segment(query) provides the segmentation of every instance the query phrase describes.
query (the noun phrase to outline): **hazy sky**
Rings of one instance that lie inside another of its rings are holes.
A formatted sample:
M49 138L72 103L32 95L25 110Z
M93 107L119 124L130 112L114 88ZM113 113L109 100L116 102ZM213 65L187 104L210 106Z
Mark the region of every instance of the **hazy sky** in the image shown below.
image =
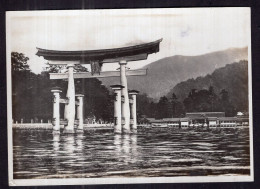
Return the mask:
M46 61L41 57L36 56L36 47L57 50L85 50L111 48L121 47L146 42L150 42L162 38L164 38L160 45L160 52L150 55L147 60L128 63L128 67L133 69L138 68L161 58L176 55L198 55L202 54L234 47L242 47L249 46L250 36L250 8L192 8L190 9L151 9L105 10L54 11L39 11L11 12L7 13L7 51L9 56L11 51L21 52L30 58L29 63L31 69L36 73L40 73ZM113 70L119 67L118 64L105 64L102 70Z

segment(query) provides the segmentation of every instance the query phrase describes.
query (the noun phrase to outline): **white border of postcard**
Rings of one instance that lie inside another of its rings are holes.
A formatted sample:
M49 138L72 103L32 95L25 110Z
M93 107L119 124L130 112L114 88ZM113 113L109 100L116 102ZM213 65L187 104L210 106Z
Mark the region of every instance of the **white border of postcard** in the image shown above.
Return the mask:
M78 14L81 10L62 10L60 11L10 11L6 13L6 43L7 73L7 95L8 139L8 168L9 186L27 186L50 185L84 185L101 184L105 184L148 183L191 183L214 182L229 182L254 181L253 153L253 137L252 98L252 78L251 69L252 71L251 62L251 34L250 32L248 51L248 75L249 97L249 103L250 147L250 176L196 176L166 177L146 177L128 178L124 177L114 178L77 178L55 179L13 179L13 151L12 118L12 110L11 87L11 46L10 48L11 35L7 35L11 32L10 23L11 17L18 16L30 16L54 14L65 15L69 15ZM99 14L100 12L109 14L126 13L136 14L145 12L148 13L152 11L161 13L162 9L131 9L117 10L113 9L107 10L83 10L93 14ZM163 9L163 13L167 13L171 14L175 9L168 9ZM246 9L249 15L251 13L249 7L234 8L237 9ZM249 19L247 27L250 27L251 31L251 22ZM194 8L184 8L180 10L192 9L196 9ZM233 8L217 8L220 9L235 9ZM197 9L204 9L206 8L195 8Z

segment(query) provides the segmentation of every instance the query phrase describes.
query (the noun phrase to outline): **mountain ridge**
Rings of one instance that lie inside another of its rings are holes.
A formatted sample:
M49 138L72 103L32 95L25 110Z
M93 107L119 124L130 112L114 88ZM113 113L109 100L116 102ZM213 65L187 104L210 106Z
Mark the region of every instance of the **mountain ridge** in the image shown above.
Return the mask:
M128 88L138 90L142 93L146 93L148 96L153 98L157 100L162 96L167 94L173 87L179 83L188 79L196 78L200 76L205 76L211 73L216 69L224 66L231 63L236 62L240 60L248 60L248 47L242 48L231 48L221 51L214 52L201 55L193 56L176 55L174 56L166 57L151 63L141 68L144 69L148 69L148 74L145 76L128 76ZM108 86L114 84L120 83L120 78L107 78L105 79L100 79L104 85Z

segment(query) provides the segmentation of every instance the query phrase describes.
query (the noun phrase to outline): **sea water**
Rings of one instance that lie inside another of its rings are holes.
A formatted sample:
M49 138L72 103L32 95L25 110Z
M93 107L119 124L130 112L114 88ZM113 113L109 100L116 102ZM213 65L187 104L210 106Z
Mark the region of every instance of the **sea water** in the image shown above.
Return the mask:
M195 129L149 128L147 129L139 129L137 134L126 134L118 135L109 130L105 131L93 130L86 131L82 134L58 135L53 135L51 130L25 130L13 129L13 155L14 179L35 179L56 178L123 177L164 177L187 176L228 175L250 175L249 128L239 129L230 128L228 129L207 129L209 130Z

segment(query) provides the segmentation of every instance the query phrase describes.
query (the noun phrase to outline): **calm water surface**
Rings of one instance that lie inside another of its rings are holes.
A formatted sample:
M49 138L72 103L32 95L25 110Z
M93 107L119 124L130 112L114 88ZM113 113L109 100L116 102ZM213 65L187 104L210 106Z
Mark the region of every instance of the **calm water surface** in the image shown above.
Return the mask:
M116 135L111 131L86 131L82 134L64 135L53 135L51 130L37 130L32 131L24 130L14 130L14 142L13 146L14 158L14 179L35 178L73 178L96 177L115 177L124 176L128 177L183 176L227 175L250 175L249 138L249 132L248 128L244 129L198 130L164 129L154 129L139 130L138 134L124 135Z

